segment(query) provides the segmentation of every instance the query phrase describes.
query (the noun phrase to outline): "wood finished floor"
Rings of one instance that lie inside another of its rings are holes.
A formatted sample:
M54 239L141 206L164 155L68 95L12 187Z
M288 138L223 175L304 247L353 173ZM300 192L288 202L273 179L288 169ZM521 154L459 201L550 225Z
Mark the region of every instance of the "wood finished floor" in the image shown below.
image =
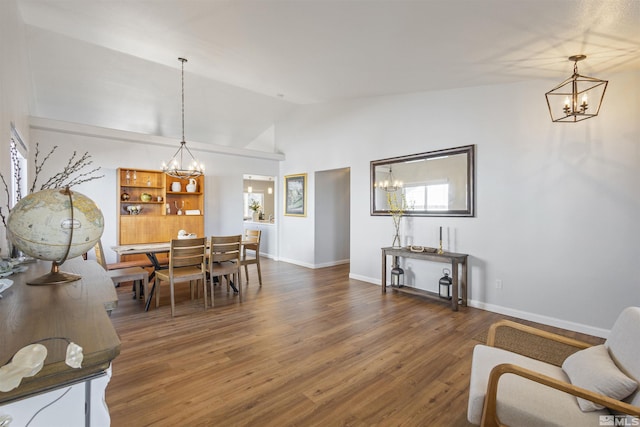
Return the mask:
M113 426L467 426L466 413L472 348L491 323L506 316L466 307L453 313L447 305L393 291L383 296L378 286L348 278L348 265L314 270L266 259L263 263L263 287L258 286L255 268L250 268L250 284L243 287L244 301L238 305L237 297L217 285L215 293L216 307L204 312L202 299L191 301L185 286L177 294L176 317L171 319L167 288L163 288L160 308L144 312L141 303L131 298L130 286L118 288L119 306L111 318L122 342L121 353L113 362L113 374L106 395ZM582 339L589 338L578 334L569 334Z

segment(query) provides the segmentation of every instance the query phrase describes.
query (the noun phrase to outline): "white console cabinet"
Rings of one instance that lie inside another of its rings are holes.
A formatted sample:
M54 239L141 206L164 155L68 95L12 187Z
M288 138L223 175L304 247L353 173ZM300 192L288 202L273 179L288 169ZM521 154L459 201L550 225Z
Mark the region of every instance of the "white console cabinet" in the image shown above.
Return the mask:
M105 391L111 375L111 367L107 371L90 379L31 396L8 404L0 405L0 425L9 427L105 427L110 425L110 418L105 401ZM1 424L4 419L6 424Z

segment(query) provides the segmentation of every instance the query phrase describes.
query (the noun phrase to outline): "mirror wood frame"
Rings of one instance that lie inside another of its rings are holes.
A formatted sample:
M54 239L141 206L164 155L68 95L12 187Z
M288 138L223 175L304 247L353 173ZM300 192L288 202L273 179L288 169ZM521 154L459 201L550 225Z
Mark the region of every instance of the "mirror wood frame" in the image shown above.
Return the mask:
M407 209L403 214L404 216L451 217L475 217L475 144L458 147L384 159L376 160L370 162L370 213L374 216L387 216L391 215L390 209L382 209L376 206L376 182L381 180L376 178L376 167L383 166L408 163L424 160L433 160L442 157L447 157L460 154L466 155L466 171L464 171L466 178L466 193L464 197L466 208L462 209L440 210L413 210ZM447 177L440 177L444 181Z

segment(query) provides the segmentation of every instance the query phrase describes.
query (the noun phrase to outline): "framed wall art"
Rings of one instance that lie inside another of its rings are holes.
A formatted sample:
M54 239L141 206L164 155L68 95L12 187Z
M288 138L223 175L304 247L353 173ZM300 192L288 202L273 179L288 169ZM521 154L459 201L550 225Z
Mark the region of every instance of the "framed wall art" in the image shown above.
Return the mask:
M306 186L307 180L307 173L300 174L288 175L284 177L284 216L295 216L306 217L306 196L307 190Z

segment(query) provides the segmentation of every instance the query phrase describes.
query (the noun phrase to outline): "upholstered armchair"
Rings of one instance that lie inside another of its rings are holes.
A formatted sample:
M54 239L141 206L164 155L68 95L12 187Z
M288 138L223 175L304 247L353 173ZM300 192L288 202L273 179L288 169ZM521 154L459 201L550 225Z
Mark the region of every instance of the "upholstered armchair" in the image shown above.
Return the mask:
M596 346L524 325L504 320L491 326L487 339L487 344L474 347L467 418L472 424L486 426L523 426L527 427L625 425L640 425L640 391L637 384L640 379L640 307L629 307L620 314L604 344ZM518 340L512 340L507 337L518 335ZM548 352L546 346L554 348ZM529 345L522 345L523 339Z

